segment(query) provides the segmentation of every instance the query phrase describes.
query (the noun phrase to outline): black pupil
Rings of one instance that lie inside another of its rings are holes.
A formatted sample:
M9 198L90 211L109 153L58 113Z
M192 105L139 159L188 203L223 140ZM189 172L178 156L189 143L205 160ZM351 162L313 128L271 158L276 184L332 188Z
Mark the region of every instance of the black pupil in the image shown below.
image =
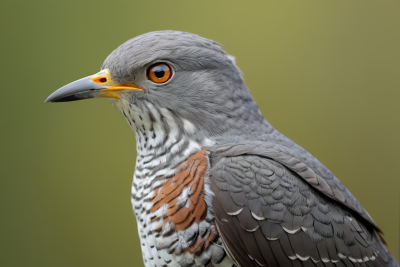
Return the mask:
M165 75L165 71L164 70L161 66L158 66L154 68L153 71L155 75L157 78L161 78Z

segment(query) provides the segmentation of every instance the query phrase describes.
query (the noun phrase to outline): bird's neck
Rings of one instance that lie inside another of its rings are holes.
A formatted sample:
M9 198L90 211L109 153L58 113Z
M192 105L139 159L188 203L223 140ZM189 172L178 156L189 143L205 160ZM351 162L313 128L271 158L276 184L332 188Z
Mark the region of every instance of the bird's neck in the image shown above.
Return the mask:
M173 174L176 166L188 158L189 156L205 147L209 147L213 145L213 141L205 136L200 136L193 125L189 121L180 119L174 116L168 109L162 108L158 108L148 102L144 102L139 105L133 104L127 101L119 101L116 105L125 117L135 134L137 153L135 172L135 180L148 184L161 175L166 176Z

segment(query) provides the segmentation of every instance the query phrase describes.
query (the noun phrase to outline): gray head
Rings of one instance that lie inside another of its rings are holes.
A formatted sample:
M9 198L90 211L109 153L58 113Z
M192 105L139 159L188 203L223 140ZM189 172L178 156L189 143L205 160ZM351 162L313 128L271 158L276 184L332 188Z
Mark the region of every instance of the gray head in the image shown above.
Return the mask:
M61 88L51 95L45 102L59 102L98 97L109 97L127 118L135 132L145 131L156 123L160 123L160 127L171 127L169 120L173 120L178 127L184 131L189 131L201 138L205 136L211 139L230 139L244 135L254 135L262 129L266 131L270 127L265 121L244 82L233 58L226 53L217 42L189 33L174 31L161 31L147 33L129 40L121 45L108 56L102 65L102 71L97 74L79 80ZM168 67L171 75L168 79Z

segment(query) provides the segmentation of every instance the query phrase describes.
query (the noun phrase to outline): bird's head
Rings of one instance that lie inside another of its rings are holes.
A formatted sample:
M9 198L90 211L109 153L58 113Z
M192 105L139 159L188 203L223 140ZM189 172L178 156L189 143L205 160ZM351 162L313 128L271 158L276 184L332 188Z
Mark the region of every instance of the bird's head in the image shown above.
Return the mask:
M100 97L110 98L127 118L135 132L150 129L154 123L171 124L171 120L184 131L193 131L210 136L219 136L230 131L240 132L249 130L253 121L259 125L263 118L249 91L245 85L241 76L241 72L235 64L234 58L228 55L217 42L189 33L173 31L162 31L143 34L124 43L111 53L104 61L101 72L73 82L59 89L49 96L46 102L61 102Z

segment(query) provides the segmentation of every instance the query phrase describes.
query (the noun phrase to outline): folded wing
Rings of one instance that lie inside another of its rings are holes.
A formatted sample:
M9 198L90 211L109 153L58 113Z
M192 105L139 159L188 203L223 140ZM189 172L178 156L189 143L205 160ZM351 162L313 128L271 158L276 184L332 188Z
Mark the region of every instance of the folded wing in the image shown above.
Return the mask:
M214 165L211 170L211 181L214 194L213 207L218 228L230 257L240 266L341 266L398 266L382 243L374 225L366 218L347 206L342 202L333 200L312 186L303 178L293 171L272 159L255 155L247 155L228 157L214 157Z

